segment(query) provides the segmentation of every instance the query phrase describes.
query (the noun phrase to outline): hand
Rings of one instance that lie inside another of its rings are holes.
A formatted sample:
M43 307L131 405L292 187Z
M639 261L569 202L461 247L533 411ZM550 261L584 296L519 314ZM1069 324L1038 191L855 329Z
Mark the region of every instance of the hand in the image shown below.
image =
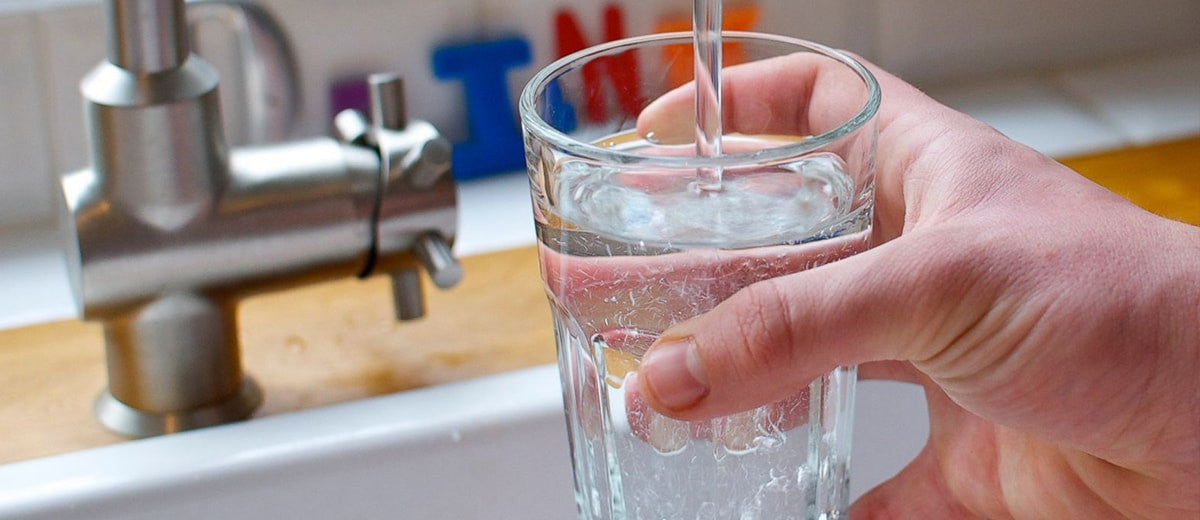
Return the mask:
M838 365L860 364L860 376L911 381L925 387L931 420L929 444L905 470L857 501L851 518L1200 518L1200 229L1149 214L1057 163L936 102L891 75L873 68L882 88L877 161L876 247L865 253L810 270L749 285L709 312L671 327L650 348L640 366L638 386L651 407L678 419L701 420L778 401ZM811 98L829 98L812 106L836 104L837 93L817 61L798 55L732 69L725 77L726 132L789 133L828 126L830 114L807 111ZM681 89L658 100L639 119L639 131L666 135L690 114L692 98Z

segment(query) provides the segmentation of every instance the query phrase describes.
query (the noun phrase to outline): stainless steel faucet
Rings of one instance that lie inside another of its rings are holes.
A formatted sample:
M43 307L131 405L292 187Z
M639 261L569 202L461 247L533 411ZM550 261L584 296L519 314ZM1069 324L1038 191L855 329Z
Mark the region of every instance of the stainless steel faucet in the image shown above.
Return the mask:
M455 186L450 174L450 145L430 123L406 119L401 80L394 76L371 76L371 116L345 111L335 119L337 137L233 149L226 145L218 102L218 77L213 67L189 50L184 0L105 0L109 25L109 57L82 81L92 166L62 178L72 286L83 318L103 322L109 383L96 402L95 412L106 427L129 436L150 436L243 419L251 415L262 399L258 386L242 372L235 307L243 296L339 277L365 277L382 271L392 274L396 316L410 320L424 313L417 266L423 266L438 287L450 287L462 276L450 249L456 230Z

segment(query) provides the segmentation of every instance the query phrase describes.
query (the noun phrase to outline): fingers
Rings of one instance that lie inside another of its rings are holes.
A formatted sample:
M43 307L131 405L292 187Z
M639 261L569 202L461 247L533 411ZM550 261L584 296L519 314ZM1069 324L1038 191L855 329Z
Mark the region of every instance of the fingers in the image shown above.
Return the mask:
M932 451L928 447L900 473L864 495L851 506L849 513L850 520L896 520L918 518L953 519L975 519L979 517L966 509L951 496Z
M748 134L814 135L828 131L847 121L862 109L867 101L867 90L855 72L834 59L811 53L798 53L725 68L722 77L723 126L726 132ZM691 142L695 137L694 87L687 84L664 95L647 106L639 116L637 128L640 135L652 134L656 140L666 142ZM886 126L901 114L892 107L939 106L914 88L895 77L867 63L888 99L879 111L879 124Z
M641 387L650 406L680 419L697 419L719 416L779 400L837 366L879 361L929 359L985 315L1001 286L981 279L970 248L946 250L941 232L888 243L873 250L820 267L751 285L708 312L668 329L645 355L640 370ZM928 254L940 246L944 254Z
M723 124L725 132L752 135L782 135L796 137L820 134L841 125L863 108L867 98L865 89L854 72L832 59L809 53L790 55L729 67L723 73ZM985 137L994 141L997 136L983 125L938 103L902 80L860 59L877 80L881 91L881 103L874 122L879 133L875 165L877 232L881 241L895 238L903 230L909 202L929 186L928 177L954 171L956 154L936 151L935 141L973 140ZM637 127L639 134L665 144L683 144L695 141L694 88L684 85L656 99L638 116ZM913 164L934 157L936 165L926 168ZM965 152L996 143L988 141L958 151Z

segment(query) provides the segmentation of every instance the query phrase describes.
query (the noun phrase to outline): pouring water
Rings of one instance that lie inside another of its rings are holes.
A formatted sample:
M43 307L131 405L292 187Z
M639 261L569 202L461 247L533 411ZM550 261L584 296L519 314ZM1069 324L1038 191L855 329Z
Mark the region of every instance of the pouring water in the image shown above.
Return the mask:
M696 155L703 158L720 156L722 152L722 93L720 77L722 65L722 47L721 40L722 0L694 0L693 20L696 129ZM702 192L721 191L723 173L721 167L697 168L696 188Z

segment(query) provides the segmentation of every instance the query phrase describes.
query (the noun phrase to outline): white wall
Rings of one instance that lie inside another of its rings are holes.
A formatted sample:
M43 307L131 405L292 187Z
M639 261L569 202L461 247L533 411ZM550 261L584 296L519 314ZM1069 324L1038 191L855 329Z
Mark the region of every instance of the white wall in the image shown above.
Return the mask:
M964 78L1055 68L1200 45L1200 3L1195 0L1054 0L738 0L725 5L757 4L763 17L758 29L816 40L854 50L915 82L927 84L958 81ZM594 0L263 0L290 32L300 61L305 101L298 134L311 135L325 132L330 125L326 87L334 79L386 69L406 74L412 115L433 121L452 138L464 137L464 113L457 84L436 81L430 71L430 53L438 44L519 35L530 40L536 63L513 73L510 84L515 91L536 68L553 57L552 18L556 8L571 7L596 38L601 28L597 16L605 2ZM57 175L86 165L78 80L104 53L103 14L97 0L0 0L0 230L54 218ZM617 0L626 12L628 34L649 32L664 15L686 15L691 4L685 0L637 1ZM217 57L219 68L231 69Z

